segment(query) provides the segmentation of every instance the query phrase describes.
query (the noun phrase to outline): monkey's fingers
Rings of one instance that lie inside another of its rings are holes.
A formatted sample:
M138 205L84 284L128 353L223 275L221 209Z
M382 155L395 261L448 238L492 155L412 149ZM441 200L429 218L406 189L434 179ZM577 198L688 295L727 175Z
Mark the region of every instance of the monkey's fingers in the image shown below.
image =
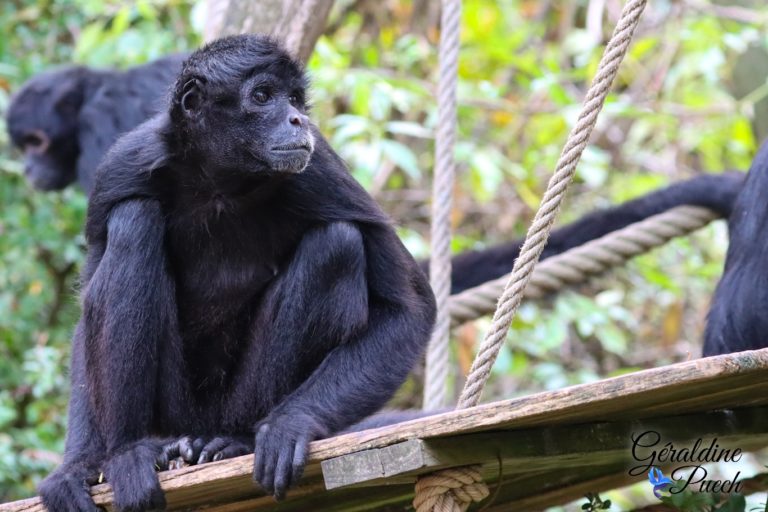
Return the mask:
M158 456L156 463L159 470L163 470L168 469L172 470L181 468L187 465L195 464L205 442L202 438L194 438L190 436L186 436L169 441L164 444L161 452Z
M258 482L264 491L268 494L274 494L274 489L275 471L278 460L281 441L280 430L276 428L272 428L269 424L263 424L258 430L255 442L254 471L254 480Z
M221 460L216 458L217 455L234 441L232 438L224 437L215 437L210 441L200 450L197 462L199 464L209 462L216 460Z
M300 479L303 473L303 471L307 463L309 452L310 436L302 436L297 440L293 454L292 467L291 484L297 483Z
M194 464L199 458L201 453L206 445L206 440L200 436L193 439L186 437L181 445L181 455L185 461L190 464Z
M253 453L254 447L253 441L249 438L241 437L231 437L226 439L227 442L216 451L212 460L217 461L245 455Z
M266 439L269 428L269 424L264 424L259 427L255 438L254 461L254 467L253 478L255 481L261 483L264 471L264 461L266 453L265 454L264 446L266 443Z
M289 440L286 445L279 449L276 466L274 472L273 495L279 501L285 498L286 489L291 485L292 467L293 457L295 450L295 443Z

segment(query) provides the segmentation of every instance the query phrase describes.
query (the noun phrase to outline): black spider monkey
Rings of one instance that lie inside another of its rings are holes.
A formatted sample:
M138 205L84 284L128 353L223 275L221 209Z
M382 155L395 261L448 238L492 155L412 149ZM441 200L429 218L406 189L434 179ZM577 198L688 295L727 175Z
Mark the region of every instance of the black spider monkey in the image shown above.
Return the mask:
M302 67L271 39L257 36L236 36L215 41L193 54L184 64L168 110L118 140L101 165L90 199L86 227L88 254L82 277L83 313L73 339L72 388L64 463L39 486L42 501L52 511L96 511L84 482L100 469L113 487L116 509L135 511L165 506L155 469L168 437L189 434L204 439L210 452L244 445L255 452L254 478L266 492L282 497L304 468L309 441L335 433L378 410L393 394L422 353L430 335L435 313L434 299L423 272L403 246L383 212L355 180L307 117L306 80Z
M86 192L90 192L97 165L117 138L164 108L170 86L180 72L183 55L176 55L123 71L97 70L81 66L64 68L43 73L28 80L13 97L8 112L8 131L14 144L25 153L26 174L32 186L44 190L59 190L76 181ZM616 207L597 211L569 225L554 231L541 258L549 257L678 205L691 204L712 207L727 216L738 187L740 177L701 176L655 192ZM499 277L510 271L521 246L521 239L480 250L462 253L453 259L452 294ZM428 262L420 261L421 268L427 272Z
M28 80L14 95L8 109L7 128L13 144L25 154L25 176L35 188L42 190L60 190L76 182L88 193L91 188L96 168L108 149L120 135L130 130L165 108L169 87L180 71L184 55L174 55L122 71L93 69L83 66L71 66L42 73Z
M748 174L745 183L737 197L729 221L729 245L723 274L714 295L706 327L703 354L707 356L768 347L768 261L768 200L766 196L768 189L768 140L759 149Z

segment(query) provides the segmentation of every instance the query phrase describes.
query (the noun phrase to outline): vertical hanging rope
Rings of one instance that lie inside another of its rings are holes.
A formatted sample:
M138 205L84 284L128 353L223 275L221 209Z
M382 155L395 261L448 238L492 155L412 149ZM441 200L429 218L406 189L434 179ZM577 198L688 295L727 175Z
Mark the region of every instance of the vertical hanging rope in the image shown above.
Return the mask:
M606 97L629 45L647 0L629 0L622 11L621 17L605 50L596 75L588 91L577 123L570 133L536 215L497 307L491 326L475 358L457 407L464 408L476 405L494 362L503 343L514 315L522 299L524 290L549 236L552 226L582 153L586 146Z
M439 47L438 113L435 149L435 162L432 197L430 281L437 303L437 318L428 349L424 397L424 409L435 409L447 405L447 376L449 364L448 349L450 329L450 319L448 309L448 298L450 294L451 261L450 257L452 197L455 171L454 150L456 134L456 96L460 32L461 0L443 0L442 5L440 42Z
M466 408L476 405L494 362L536 263L548 238L553 223L581 155L588 141L611 84L628 47L647 0L629 0L622 11L621 17L601 59L597 74L588 91L577 124L570 133L536 215L495 312L492 325L478 352L456 408ZM487 496L487 488L482 481L481 467L469 466L463 468L449 468L419 477L413 504L418 512L465 512L473 500L478 501Z

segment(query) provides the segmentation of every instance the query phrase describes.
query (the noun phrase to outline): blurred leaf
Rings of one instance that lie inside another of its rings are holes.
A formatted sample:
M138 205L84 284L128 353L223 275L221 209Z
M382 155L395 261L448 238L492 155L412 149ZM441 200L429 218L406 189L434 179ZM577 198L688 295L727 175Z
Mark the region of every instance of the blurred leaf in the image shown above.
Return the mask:
M387 131L393 134L405 135L413 137L428 139L434 138L431 131L416 123L399 121L390 121L385 124Z
M421 174L416 157L411 149L399 142L392 140L382 140L380 144L383 154L392 161L412 178L418 178Z

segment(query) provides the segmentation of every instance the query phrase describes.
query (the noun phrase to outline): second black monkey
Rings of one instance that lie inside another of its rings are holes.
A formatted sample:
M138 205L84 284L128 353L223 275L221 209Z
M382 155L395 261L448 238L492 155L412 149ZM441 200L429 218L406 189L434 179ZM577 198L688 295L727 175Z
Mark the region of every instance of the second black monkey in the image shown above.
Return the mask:
M737 197L729 221L729 244L723 273L713 297L705 331L703 353L707 356L768 347L766 335L768 329L768 232L768 140L759 149L750 169L745 183Z
M174 55L123 71L94 69L84 66L72 66L44 72L28 80L14 95L8 110L7 127L11 140L15 146L25 153L25 176L33 186L42 190L60 190L76 182L88 193L91 189L96 168L110 146L122 135L165 108L170 86L180 70L184 55Z

